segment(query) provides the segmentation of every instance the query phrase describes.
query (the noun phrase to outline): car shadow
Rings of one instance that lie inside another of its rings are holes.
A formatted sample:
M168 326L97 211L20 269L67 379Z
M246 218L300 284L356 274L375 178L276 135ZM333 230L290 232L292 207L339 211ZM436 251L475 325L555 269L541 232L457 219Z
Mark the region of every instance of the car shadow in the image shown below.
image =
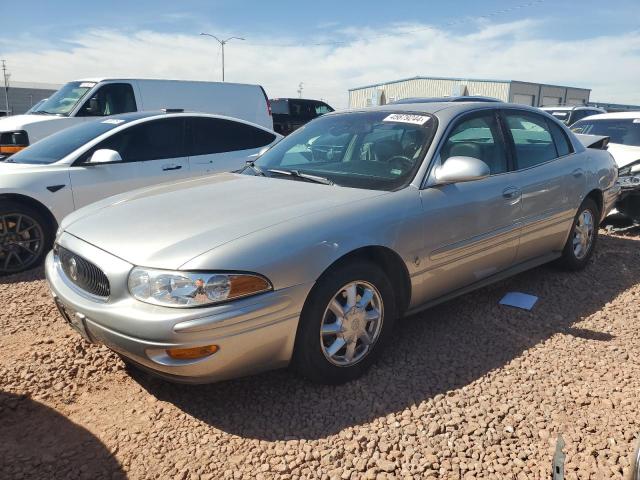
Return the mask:
M524 351L557 334L568 335L596 342L608 342L614 337L610 334L573 326L580 320L601 309L623 292L640 281L640 241L602 235L590 266L579 272L563 272L551 266L543 266L450 301L399 322L393 340L378 363L361 379L341 386L325 386L312 384L285 370L209 385L192 386L172 384L140 372L133 377L154 396L174 404L185 412L216 428L241 437L270 440L315 439L334 434L347 427L363 424L375 418L399 411L454 389L463 387L520 356ZM507 291L519 291L539 296L532 312L499 305L499 301ZM299 416L300 409L307 413L304 417Z
M115 480L127 478L121 466L104 444L89 431L71 421L56 411L27 397L0 391L0 478L8 479L83 478L106 478Z
M43 265L35 268L18 273L8 275L0 276L0 285L9 284L13 284L17 283L28 282L36 280L42 280L45 278L44 269Z

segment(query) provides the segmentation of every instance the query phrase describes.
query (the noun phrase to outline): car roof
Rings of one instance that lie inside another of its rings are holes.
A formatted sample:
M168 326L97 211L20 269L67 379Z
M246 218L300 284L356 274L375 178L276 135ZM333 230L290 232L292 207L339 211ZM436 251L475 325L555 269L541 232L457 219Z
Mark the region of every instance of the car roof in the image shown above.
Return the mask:
M640 119L640 111L627 111L625 112L620 112L608 113L596 114L586 118L593 119Z
M545 110L563 111L564 110L569 111L581 109L588 109L593 110L604 111L602 108L593 106L583 105L568 106L564 105L558 106L549 106L539 107L540 109Z
M491 102L496 103L503 102L499 99L485 96L476 96L467 95L463 96L439 97L412 97L395 100L395 101L389 103L397 105L400 104L423 103L433 103L456 102L465 102L469 101L482 102Z

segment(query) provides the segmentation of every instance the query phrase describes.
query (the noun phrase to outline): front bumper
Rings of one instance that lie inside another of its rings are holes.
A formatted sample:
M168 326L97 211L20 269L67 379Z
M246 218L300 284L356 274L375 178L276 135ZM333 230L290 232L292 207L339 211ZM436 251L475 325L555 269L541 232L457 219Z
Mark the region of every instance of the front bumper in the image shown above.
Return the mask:
M219 381L286 366L291 359L300 312L312 284L299 285L212 307L181 309L156 306L137 301L128 295L124 279L133 266L71 235L63 234L59 241L62 246L90 260L104 271L112 284L112 295L106 300L92 297L75 286L66 276L52 252L46 258L45 272L54 297L73 317L76 328L86 334L90 341L103 344L132 361L164 378L185 383L203 383ZM216 344L220 349L211 356L195 360L179 360L171 358L165 353L167 348L188 348Z

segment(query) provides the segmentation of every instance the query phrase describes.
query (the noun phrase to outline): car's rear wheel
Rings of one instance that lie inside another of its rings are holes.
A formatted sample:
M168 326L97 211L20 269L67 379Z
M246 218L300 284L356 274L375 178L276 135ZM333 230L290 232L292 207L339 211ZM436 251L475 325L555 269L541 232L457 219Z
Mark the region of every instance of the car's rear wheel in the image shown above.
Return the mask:
M27 205L22 205L15 202L0 202L0 275L4 275L21 272L40 264L51 245L53 236L47 221L38 211Z
M310 293L303 309L297 334L293 363L294 367L304 376L318 383L338 384L360 377L380 354L390 335L397 314L395 296L389 280L380 268L370 263L350 261L325 273Z
M572 228L559 261L559 265L564 268L570 270L579 270L585 267L588 263L593 253L597 240L600 215L599 210L596 204L591 198L586 198L579 208L574 220Z

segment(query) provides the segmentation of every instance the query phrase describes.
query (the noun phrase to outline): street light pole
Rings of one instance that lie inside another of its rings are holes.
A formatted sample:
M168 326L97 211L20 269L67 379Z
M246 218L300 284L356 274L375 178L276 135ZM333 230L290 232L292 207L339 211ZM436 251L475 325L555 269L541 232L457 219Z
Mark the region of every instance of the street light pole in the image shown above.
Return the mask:
M230 41L234 39L241 40L245 40L244 38L240 37L233 36L226 39L220 39L213 34L205 33L200 33L200 35L207 36L214 38L221 46L222 66L222 81L225 82L225 65L224 48L226 44Z

